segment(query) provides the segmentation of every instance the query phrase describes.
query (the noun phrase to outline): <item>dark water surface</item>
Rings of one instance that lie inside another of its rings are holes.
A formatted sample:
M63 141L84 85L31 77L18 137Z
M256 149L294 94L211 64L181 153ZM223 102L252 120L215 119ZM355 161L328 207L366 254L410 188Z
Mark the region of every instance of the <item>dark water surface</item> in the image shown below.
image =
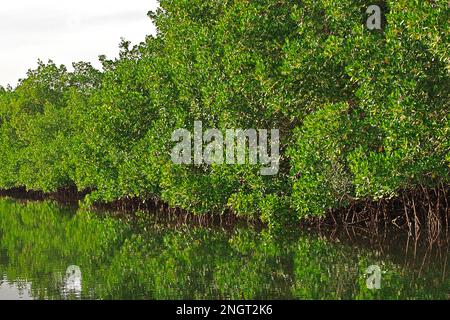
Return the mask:
M437 244L430 246L424 241L414 241L402 234L373 236L365 231L346 230L335 233L299 232L283 236L277 236L248 226L236 227L231 230L161 223L152 214L133 220L62 207L54 202L19 202L8 199L0 199L0 299L400 299L450 299L450 283L448 247Z

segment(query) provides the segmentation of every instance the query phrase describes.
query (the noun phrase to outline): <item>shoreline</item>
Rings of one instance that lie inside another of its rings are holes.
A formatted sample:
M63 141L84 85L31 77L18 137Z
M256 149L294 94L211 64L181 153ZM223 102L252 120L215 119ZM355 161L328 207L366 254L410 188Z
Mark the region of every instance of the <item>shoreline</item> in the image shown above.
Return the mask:
M289 226L296 228L316 229L319 231L324 228L355 227L371 230L376 233L381 232L387 228L406 232L411 236L418 236L425 231L429 242L434 242L442 234L448 235L450 220L450 186L442 185L437 188L431 189L420 186L414 189L402 192L396 197L390 199L370 200L351 200L349 205L338 209L328 210L326 216L303 219ZM232 227L241 223L251 224L263 228L268 227L259 218L250 219L241 217L230 211L220 214L196 215L179 208L172 208L167 204L155 198L147 198L128 197L109 202L95 201L89 208L106 212L116 212L133 215L137 212L151 213L156 212L166 215L168 219L177 221L181 223L193 223L205 226L218 225L225 227ZM85 198L92 190L79 191L74 187L61 188L55 192L46 193L41 191L29 190L23 187L0 190L0 197L9 197L15 199L36 201L53 200L62 204L77 204Z

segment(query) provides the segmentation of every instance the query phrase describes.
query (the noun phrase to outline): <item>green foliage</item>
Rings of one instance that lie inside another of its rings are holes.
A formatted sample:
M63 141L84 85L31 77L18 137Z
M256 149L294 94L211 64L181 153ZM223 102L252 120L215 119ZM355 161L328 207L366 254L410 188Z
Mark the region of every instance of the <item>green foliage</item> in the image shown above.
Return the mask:
M300 216L320 216L328 209L335 208L340 205L340 201L352 191L351 177L346 167L345 155L346 149L350 146L348 136L352 132L348 115L348 104L327 105L306 117L301 128L295 130L296 141L288 152L292 163L291 174L294 179L291 196L294 207Z
M241 228L226 232L222 230L194 227L167 228L161 223L155 223L149 215L132 223L82 210L74 211L61 208L50 202L21 204L4 198L0 203L0 273L10 283L29 283L29 294L35 299L66 299L75 298L64 291L65 273L68 266L75 265L80 268L82 277L80 297L84 299L448 299L449 282L448 257L419 250L404 257L405 250L391 248L382 254L375 248L368 248L364 245L337 243L313 236L298 233L291 237L273 238L270 233L259 233L253 229ZM382 268L381 290L368 290L366 284L365 269L374 263ZM427 262L423 266L423 256Z
M66 186L96 190L88 199L106 201L132 196L144 198L158 197L173 207L179 207L196 214L221 213L230 210L247 219L261 218L273 227L300 218L324 215L328 209L344 206L352 199L376 199L395 196L400 190L422 185L431 187L450 182L449 110L449 10L447 1L386 1L386 25L383 31L368 31L365 26L365 10L373 1L363 0L277 1L267 0L249 1L243 0L209 1L160 0L161 8L150 14L158 29L157 35L134 47L122 40L120 56L112 61L102 55L103 71L97 71L88 63L76 63L72 72L51 62L29 72L16 88L0 88L0 189L20 186L52 192ZM203 121L204 126L223 130L232 128L281 129L281 172L275 177L261 177L255 165L177 166L170 160L171 134L177 128L193 128L194 121Z

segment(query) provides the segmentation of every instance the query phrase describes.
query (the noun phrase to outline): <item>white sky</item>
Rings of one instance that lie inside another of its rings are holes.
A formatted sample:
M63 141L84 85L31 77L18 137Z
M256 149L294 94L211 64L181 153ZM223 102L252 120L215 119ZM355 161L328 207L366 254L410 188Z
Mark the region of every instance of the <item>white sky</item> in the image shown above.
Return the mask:
M87 61L92 62L94 66L99 67L98 56L104 54L110 58L116 57L119 51L118 46L121 36L135 44L144 40L146 35L156 33L155 29L147 15L147 11L157 9L157 0L9 0L2 0L0 7L0 86L16 85L19 78L25 77L27 69L36 68L38 58L46 62L51 59L58 64L64 64L70 69L72 62L81 61Z

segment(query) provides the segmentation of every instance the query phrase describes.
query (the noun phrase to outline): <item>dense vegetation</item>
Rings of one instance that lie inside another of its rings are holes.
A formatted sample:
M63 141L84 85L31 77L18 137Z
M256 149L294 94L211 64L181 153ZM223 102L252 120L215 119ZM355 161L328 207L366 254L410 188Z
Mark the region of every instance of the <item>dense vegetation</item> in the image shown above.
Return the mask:
M76 214L51 202L31 202L26 205L3 199L0 202L0 273L5 286L9 281L18 283L35 298L46 299L77 298L103 299L381 299L448 299L450 284L448 257L444 250L424 251L420 248L414 249L414 243L409 243L409 251L401 247L380 249L378 240L372 247L350 244L332 242L320 237L300 234L290 237L275 238L268 232L259 233L253 229L237 228L230 232L198 227L165 228L162 223L152 223L153 216L144 215L144 220L139 219L132 223L125 223L108 215L101 219L98 214L80 210ZM371 290L366 287L365 270L372 263L382 267L382 286L380 290ZM75 264L81 269L82 284L79 292L67 288L66 268ZM390 244L399 244L396 240Z
M75 63L73 72L51 62L42 63L14 88L0 89L0 188L6 189L21 186L34 190L53 191L66 187L95 190L88 199L104 201L134 197L145 199L158 198L170 205L196 214L232 212L240 216L251 218L259 217L272 224L287 220L323 215L328 209L344 207L359 199L385 199L399 196L401 191L449 185L450 146L449 93L450 77L449 9L447 0L427 1L412 0L388 1L384 4L386 24L383 31L369 31L365 26L365 10L374 1L362 0L254 0L161 0L158 11L149 14L158 28L158 34L135 47L122 40L120 57L112 61L102 55L103 70L98 71L88 63ZM281 170L277 176L261 176L256 165L174 165L170 157L172 132L180 127L190 130L197 119L212 128L279 128L281 133Z

